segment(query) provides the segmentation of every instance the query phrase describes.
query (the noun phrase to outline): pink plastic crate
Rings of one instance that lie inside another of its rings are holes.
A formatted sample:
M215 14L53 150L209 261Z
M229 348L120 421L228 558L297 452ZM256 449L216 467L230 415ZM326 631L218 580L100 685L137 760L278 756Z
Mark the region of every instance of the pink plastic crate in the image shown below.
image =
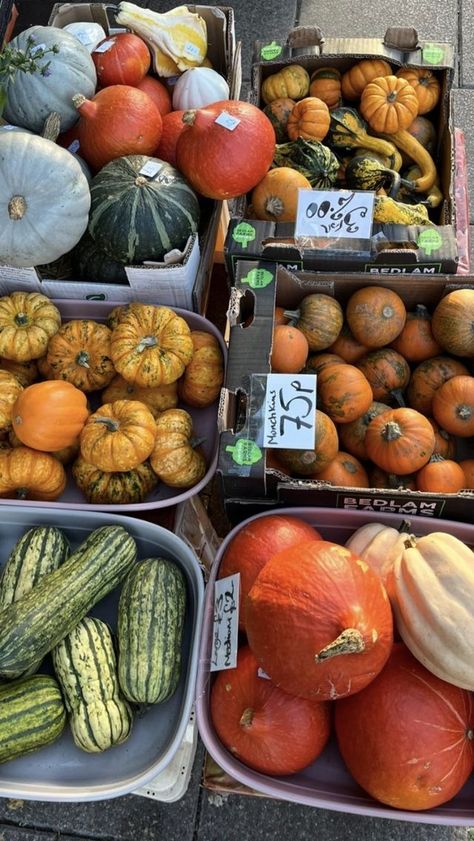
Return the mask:
M197 723L201 737L210 755L232 778L262 794L300 804L344 812L421 823L452 825L474 825L474 774L456 797L446 804L430 811L414 812L395 809L375 801L359 787L346 769L338 750L334 736L320 758L300 773L287 777L271 777L252 770L234 758L221 743L214 730L209 711L210 692L212 677L209 669L213 619L213 601L214 585L222 558L228 544L244 525L252 520L274 514L289 514L301 518L319 530L325 539L343 544L355 530L366 523L379 522L399 528L402 519L399 515L383 514L371 512L337 510L328 508L288 508L272 510L248 519L233 529L221 545L212 568L206 592L196 692ZM474 546L474 526L440 519L432 520L415 516L410 519L412 532L420 536L436 531L445 531Z
M143 503L125 504L89 504L72 479L70 466L66 468L68 476L67 486L60 498L54 502L45 502L29 500L0 499L0 505L28 506L67 509L114 511L125 513L130 513L170 507L184 501L202 490L215 473L218 453L218 430L217 426L218 400L210 406L199 410L180 403L178 407L186 409L193 419L193 427L196 438L203 439L202 447L208 468L202 480L190 489L182 491L167 486L161 483L151 492ZM90 319L104 323L114 306L125 306L121 303L66 300L52 300L60 312L64 322L79 319ZM227 348L220 332L210 321L193 312L173 307L174 311L186 321L191 330L203 330L217 337L225 361L227 357ZM90 399L93 407L100 405L100 392L91 392Z

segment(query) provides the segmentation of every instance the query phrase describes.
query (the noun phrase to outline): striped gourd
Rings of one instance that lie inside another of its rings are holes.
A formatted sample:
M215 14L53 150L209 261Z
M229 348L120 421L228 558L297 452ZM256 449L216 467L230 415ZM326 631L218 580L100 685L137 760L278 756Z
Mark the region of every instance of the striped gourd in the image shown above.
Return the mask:
M135 541L122 526L112 525L95 529L60 568L44 576L34 588L19 601L5 608L0 615L0 677L13 679L26 671L64 638L100 599L121 582L135 561L137 550Z
M174 693L178 685L181 668L181 645L186 603L186 586L183 574L174 562L159 558L150 558L138 562L127 576L122 589L118 608L119 682L123 693L129 701L146 704L156 704L164 701Z
M35 675L0 686L0 763L4 762L37 750L59 738L65 725L66 712L58 682L51 676L47 675Z
M108 624L96 618L86 617L52 650L53 665L64 695L67 710L70 715L70 726L76 746L87 752L101 752L124 741L130 734L132 723L132 711L120 692L117 674L117 665L112 636Z
M38 526L30 529L22 535L13 548L3 568L0 580L0 610L20 599L34 588L43 576L56 569L65 561L69 553L69 543L61 530L52 526Z

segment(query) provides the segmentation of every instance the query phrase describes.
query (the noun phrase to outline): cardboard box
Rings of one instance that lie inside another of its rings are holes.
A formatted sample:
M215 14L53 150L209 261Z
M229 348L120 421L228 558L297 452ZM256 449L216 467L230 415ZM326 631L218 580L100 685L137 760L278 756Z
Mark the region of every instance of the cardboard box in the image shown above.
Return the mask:
M332 486L324 482L290 478L267 466L263 434L263 407L266 383L265 377L270 371L274 305L293 310L308 293L320 292L336 297L343 307L351 294L361 287L376 285L396 290L410 310L419 302L432 309L443 295L454 288L474 287L474 277L456 278L446 276L411 278L392 278L357 274L333 276L306 272L292 272L281 266L264 262L249 263L245 261L238 264L236 283L232 291L228 315L230 326L229 352L226 378L220 405L220 438L218 467L228 518L234 523L270 507L281 506L322 506L355 510L367 510L450 519L468 522L474 522L474 491L465 491L452 495L395 490L357 489ZM472 439L464 439L457 450L463 458L474 457Z
M323 38L318 29L299 27L291 33L287 41L256 42L252 74L252 101L261 108L260 89L265 78L287 65L294 63L301 65L310 73L320 66L333 66L343 72L362 58L383 58L390 62L395 70L401 66L427 67L436 71L441 84L441 98L436 110L429 115L435 122L439 141L436 156L444 200L437 214L436 227L373 224L371 239L294 237L294 224L269 222L247 218L248 196L241 197L230 221L226 244L226 263L231 278L235 277L236 262L241 259L274 261L302 270L381 273L399 272L456 273L459 260L455 230L454 159L454 141L450 97L455 65L455 51L451 45L419 41L416 31L396 28L387 31L384 40L375 38Z
M183 308L201 313L205 312L214 257L214 251L221 214L222 202L203 200L199 235L191 236L182 255L171 255L171 262L147 264L126 267L128 285L58 279L43 277L36 267L16 269L10 266L0 265L0 292L5 294L19 288L31 291L41 291L50 297L59 299L108 300L123 303L134 300ZM200 14L206 21L209 45L208 55L214 67L228 79L232 98L239 98L241 80L240 47L235 40L234 10L229 7L188 5L189 9ZM47 25L62 27L74 21L93 21L101 24L108 35L125 29L116 24L111 6L99 3L66 3L54 5Z

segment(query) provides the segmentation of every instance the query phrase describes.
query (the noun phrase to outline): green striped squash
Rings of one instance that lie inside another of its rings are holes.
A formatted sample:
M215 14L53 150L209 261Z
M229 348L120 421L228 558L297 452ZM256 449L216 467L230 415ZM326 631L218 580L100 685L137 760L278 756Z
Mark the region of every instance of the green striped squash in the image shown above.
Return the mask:
M52 651L53 665L64 695L67 710L70 715L70 725L75 745L86 752L101 752L126 740L132 729L132 712L128 704L121 695L118 682L116 659L111 631L106 623L97 618L85 617Z
M307 178L313 189L329 189L335 185L340 164L334 152L322 143L316 140L307 140L299 136L296 140L276 145L272 167L279 167L285 166L295 169Z
M38 526L28 530L17 542L4 565L0 579L0 610L20 599L32 590L43 576L56 569L65 561L69 553L69 543L61 530L52 526Z
M66 719L66 712L59 685L53 677L48 675L35 675L0 686L0 764L37 750L55 741L62 733Z
M124 264L140 263L146 260L161 261L166 253L174 249L183 249L190 235L198 230L200 210L197 196L179 171L166 162L140 155L118 157L104 166L91 181L91 205L88 231L100 249L114 259ZM154 177L139 173L146 164L150 165L154 162L161 167Z
M123 263L115 260L99 248L87 230L71 253L72 260L76 271L76 275L82 280L89 282L100 283L112 283L128 285L128 280Z
M119 682L123 693L129 701L145 704L155 704L165 701L175 692L179 681L181 668L181 648L186 602L186 588L184 575L175 563L161 558L150 558L138 562L127 576L120 596L118 614L118 643L119 649L118 668Z
M0 625L0 677L11 679L23 674L64 638L98 601L121 582L135 562L137 551L136 543L122 526L112 525L96 529L58 569L44 576L31 592L2 611Z

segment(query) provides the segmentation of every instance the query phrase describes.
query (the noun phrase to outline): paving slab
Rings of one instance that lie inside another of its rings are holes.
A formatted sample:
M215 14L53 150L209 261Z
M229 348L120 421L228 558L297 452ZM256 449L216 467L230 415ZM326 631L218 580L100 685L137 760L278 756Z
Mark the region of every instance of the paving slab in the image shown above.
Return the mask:
M470 201L470 221L474 223L474 90L461 89L457 89L452 92L453 110L453 123L464 131L465 138L468 169L468 193Z
M0 824L0 841L58 841L58 836L56 832L45 832L27 829L20 827L12 826L8 826ZM61 835L61 841L91 841L76 835L72 836L68 835Z
M0 799L0 841L30 841L28 837L14 836L2 839L2 824L17 824L24 828L58 833L54 837L66 841L68 833L80 841L83 836L89 839L127 841L192 841L198 808L204 749L199 741L188 790L182 799L174 803L168 803L145 797L133 795L89 803L58 803L38 801ZM40 834L31 841L53 841L49 835Z
M474 86L474 56L473 52L474 42L474 0L459 0L459 47L461 59L460 66L460 85L467 86Z
M474 841L468 828L416 824L402 821L369 818L303 806L265 798L229 794L223 797L204 790L197 835L199 841L239 841L258 838L258 841L286 841L290 838L300 841L314 841L320 839L326 841L343 841L350 838L359 841Z

